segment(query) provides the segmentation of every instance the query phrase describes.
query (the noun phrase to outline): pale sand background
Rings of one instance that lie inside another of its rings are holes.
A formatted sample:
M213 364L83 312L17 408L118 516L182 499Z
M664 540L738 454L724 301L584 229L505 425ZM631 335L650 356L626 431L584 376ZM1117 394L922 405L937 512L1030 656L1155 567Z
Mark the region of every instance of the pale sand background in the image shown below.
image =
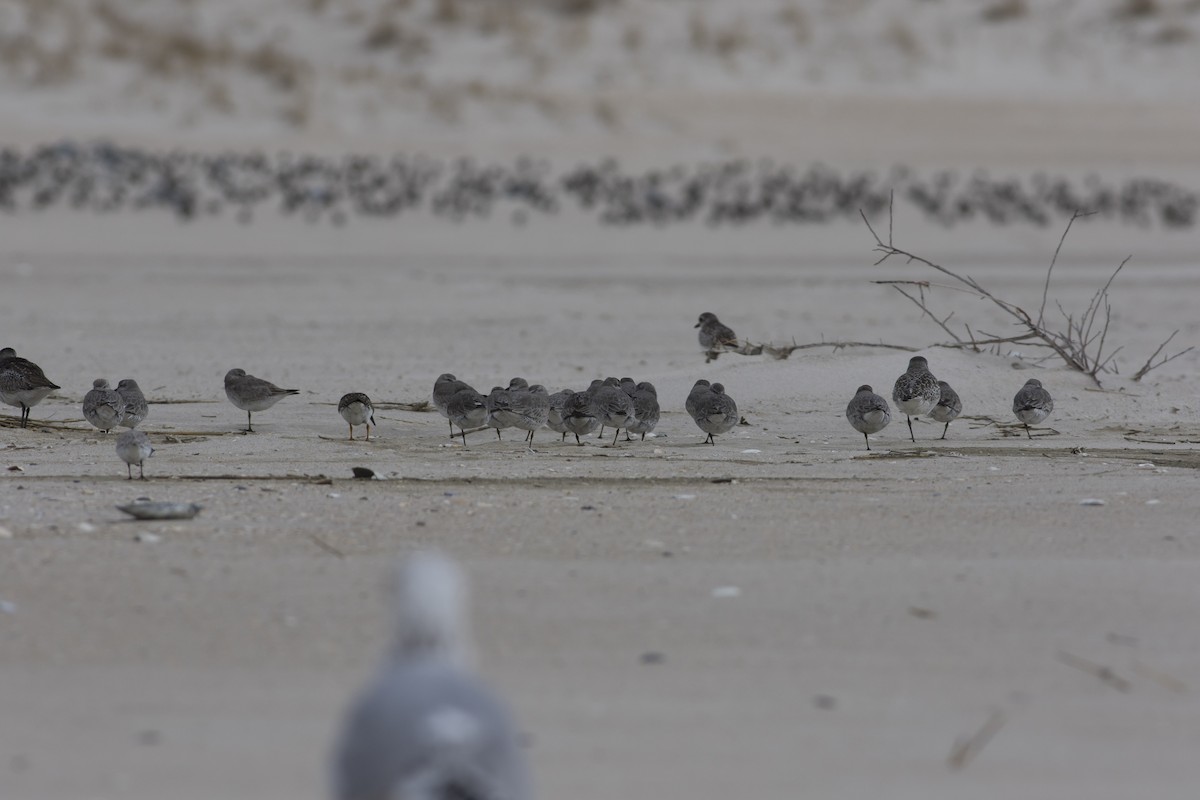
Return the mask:
M1 798L321 798L327 754L342 707L372 667L386 636L381 582L392 558L420 546L439 545L465 561L473 579L482 668L520 715L542 798L965 797L1191 798L1200 779L1200 626L1196 478L1200 379L1195 352L1134 383L1111 377L1104 393L1059 366L1015 371L1013 357L924 349L936 373L958 387L968 413L1009 421L1011 397L1028 376L1037 375L1055 395L1054 435L1029 441L962 419L938 442L939 426L921 424L913 446L900 419L877 437L870 457L842 415L855 386L867 381L886 396L909 354L890 350L801 351L785 362L730 356L705 366L690 326L707 309L753 340L866 339L926 347L943 336L875 278L931 278L916 267L872 267L869 235L859 226L613 232L570 215L516 229L499 222L458 227L420 217L334 229L260 217L251 228L218 221L189 227L155 214L108 220L61 213L5 219L0 245L0 336L65 388L33 411L35 420L73 420L92 378L136 376L151 398L196 402L153 406L147 426L158 448L144 484L125 481L110 441L88 429L0 430L0 489L0 601L0 776ZM902 164L1156 176L1200 186L1197 104L1127 91L1107 99L763 97L731 115L716 94L677 101L693 124L679 139L657 126L619 131L448 127L418 140L433 153L537 151L571 159L613 152L643 164L736 148L847 168ZM343 391L367 391L377 402L421 400L446 369L484 389L519 374L555 389L613 373L655 381L666 412L654 441L578 448L539 433L536 454L481 433L453 447L437 414L380 410L377 441L347 443L333 405ZM1167 233L1092 222L1071 232L1051 293L1077 308L1127 253L1136 257L1114 287L1113 342L1126 346L1126 376L1176 327L1180 347L1200 342L1196 230ZM931 227L899 207L897 240L1033 307L1061 228ZM708 448L681 406L695 378L723 380L750 424ZM256 416L256 435L235 434L245 417L224 400L220 377L234 365L303 392ZM129 523L112 507L142 495L205 505L191 523ZM947 769L950 748L999 709L1008 722L962 772ZM5 123L12 142L63 135L47 91L30 95L39 115ZM307 129L279 140L332 150L389 145ZM983 303L937 295L938 303L983 330L1003 331ZM1131 683L1126 693L1061 662L1062 652L1100 663ZM206 139L162 124L139 134L149 144ZM371 466L390 481L348 481L353 465Z

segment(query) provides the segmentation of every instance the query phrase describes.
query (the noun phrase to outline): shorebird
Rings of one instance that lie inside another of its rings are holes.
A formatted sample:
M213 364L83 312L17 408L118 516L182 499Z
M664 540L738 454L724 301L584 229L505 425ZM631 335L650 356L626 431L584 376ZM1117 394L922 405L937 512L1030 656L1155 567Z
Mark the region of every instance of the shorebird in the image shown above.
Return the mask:
M715 445L714 435L725 434L738 424L740 418L736 405L732 398L726 394L723 385L713 382L706 393L698 396L694 405L694 411L691 415L698 426L709 435L704 442Z
M444 556L420 552L406 560L399 569L393 606L394 638L377 673L353 701L346 716L333 754L332 787L335 800L381 800L385 798L427 800L532 800L532 788L517 726L505 704L473 673L465 580L457 565Z
M863 385L858 388L854 397L849 403L846 409L846 417L853 428L864 435L868 452L870 450L868 434L874 434L884 429L891 421L890 409L885 399L874 393L871 385Z
M125 401L118 392L110 388L109 382L102 377L93 381L93 388L83 397L82 408L83 415L88 422L106 434L120 424L125 414Z
M578 446L583 444L579 437L588 435L596 431L600 425L599 412L593 395L586 391L573 393L564 404L562 413L563 423L567 430L575 435Z
M514 416L514 427L527 431L526 440L531 451L533 438L535 431L547 425L550 409L550 397L546 389L540 385L534 385L524 389L510 390L509 394L511 411Z
M699 329L698 338L699 343L707 357L706 362L714 360L725 349L738 347L738 340L733 330L719 321L716 315L710 312L700 314L698 322L694 327Z
M701 378L695 382L685 402L685 409L689 415L695 418L696 405L701 397L707 395L710 391L710 382Z
M898 409L906 414L911 440L915 443L911 420L913 416L919 416L929 413L937 404L941 396L941 390L937 380L929 370L927 360L923 357L917 356L911 358L906 372L895 381L892 398Z
M148 404L136 381L130 378L119 380L116 390L125 403L125 411L120 423L121 427L136 428L148 415Z
M486 401L478 392L468 386L459 390L452 395L447 404L447 412L451 425L451 431L454 425L459 425L462 436L464 448L466 447L465 433L467 428L477 428L484 425L488 417Z
M945 381L938 381L940 395L938 403L929 413L930 418L936 421L945 423L944 431L940 438L944 440L950 423L960 415L962 408L961 399L955 390Z
M660 418L660 408L655 387L650 382L642 382L637 384L632 396L634 411L634 419L630 421L626 429L628 441L630 433L641 434L641 440L644 441L646 434L654 430Z
M448 407L449 400L454 394L463 389L471 389L470 385L457 379L453 374L446 373L439 376L435 382L432 394L432 399L435 407L441 415L449 420ZM451 420L450 425L450 433L452 439L454 435L453 430L454 424Z
M606 379L593 395L593 399L597 408L602 435L604 427L615 427L613 444L616 444L620 429L625 428L633 418L634 411L633 400L621 387L618 379L610 377Z
M1029 379L1014 397L1013 412L1024 425L1029 439L1032 438L1029 426L1038 424L1048 417L1053 410L1054 406L1053 400L1050 394L1037 379Z
M35 406L51 393L61 387L47 379L42 369L36 364L24 358L17 357L13 348L6 347L0 350L0 402L16 407L20 409L20 427L27 427L30 415L30 409Z
M373 415L373 406L368 396L363 393L348 393L341 398L338 405L338 412L349 425L350 430L349 439L354 440L354 425L366 425L366 441L370 441L370 434L371 426L376 424Z
M225 376L224 381L225 391L228 398L235 407L247 411L248 423L247 432L253 432L251 418L252 412L265 410L271 407L285 396L299 394L298 390L281 388L265 380L247 374L243 369L236 368L230 370Z
M561 433L563 443L568 430L563 420L563 408L568 398L576 392L570 389L564 389L549 396L550 403L546 425L553 431Z
M485 399L485 405L486 411L485 424L489 427L496 429L498 440L502 440L501 430L512 427L512 416L510 406L510 391L499 386L493 388Z
M127 465L128 479L132 479L132 466L136 464L139 468L140 478L144 480L144 461L153 455L154 451L147 436L144 432L131 429L120 434L116 439L115 447L117 454Z

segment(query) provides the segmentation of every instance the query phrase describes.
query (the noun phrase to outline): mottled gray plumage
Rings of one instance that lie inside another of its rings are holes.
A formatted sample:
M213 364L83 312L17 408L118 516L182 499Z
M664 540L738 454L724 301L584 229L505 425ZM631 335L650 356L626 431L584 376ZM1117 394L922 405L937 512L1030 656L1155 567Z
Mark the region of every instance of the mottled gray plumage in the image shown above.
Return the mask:
M618 379L610 377L606 379L593 396L603 434L603 427L615 427L613 444L615 445L621 428L626 428L633 417L634 411L632 398L621 388Z
M526 439L531 449L535 431L546 426L550 411L550 397L544 386L534 385L524 389L510 390L509 396L511 412L514 416L514 427L528 432Z
M489 394L485 399L486 414L485 423L488 427L496 429L498 439L502 440L501 430L514 426L512 421L514 417L511 411L510 394L509 390L501 387L493 387Z
M447 413L453 430L453 425L459 425L462 436L464 447L466 447L465 433L467 428L477 428L484 425L488 417L486 401L478 392L468 386L459 390L452 395L447 404Z
M697 404L700 398L706 396L711 390L709 381L702 379L695 382L685 402L685 409L689 415L695 418Z
M1027 433L1027 438L1032 438L1029 426L1038 424L1048 417L1053 410L1054 406L1053 400L1050 394L1037 379L1029 379L1014 397L1013 412L1024 425Z
M563 442L568 431L563 419L563 408L568 398L576 392L570 389L563 389L549 397L550 402L546 426L552 430L561 434Z
M266 410L286 396L299 394L298 390L281 388L267 381L248 374L242 369L237 368L229 370L224 379L226 396L235 407L247 411L248 423L247 432L253 432L251 418L252 412Z
M148 404L136 381L130 378L119 380L116 390L121 396L125 404L124 414L120 423L121 427L136 428L148 415Z
M125 414L125 401L118 392L110 388L109 382L103 378L94 380L93 387L83 398L82 407L83 415L87 421L106 434L119 425Z
M889 406L884 398L874 393L871 385L861 385L855 395L849 403L846 410L846 417L853 428L864 435L868 451L870 450L868 434L873 434L882 430L890 423L891 417Z
M439 376L435 382L432 393L432 399L435 407L440 414L449 420L448 405L450 398L460 390L473 388L468 384L459 380L452 374L446 373ZM454 423L450 422L450 433L452 438Z
M373 415L373 405L367 395L363 393L348 393L340 398L338 406L338 412L349 425L349 439L354 440L354 425L366 425L366 440L369 441L371 426L376 424Z
M949 424L960 415L962 408L962 402L956 391L946 381L939 381L940 397L936 406L929 412L929 416L935 421L945 423L943 434L940 438L945 439Z
M568 432L575 434L577 444L582 445L581 436L586 436L595 432L600 426L599 412L596 406L594 396L587 391L573 393L564 404L562 413L564 425Z
M655 387L650 382L642 382L637 384L632 396L634 411L634 419L630 421L626 428L627 436L631 433L640 434L643 441L646 435L654 430L660 418L660 408Z
M0 350L0 402L19 408L21 412L20 423L22 428L27 427L31 408L35 406L51 393L61 387L47 379L42 369L36 364L28 360L17 356L13 348L6 347Z
M699 321L694 327L699 329L698 340L702 349L708 356L709 361L713 360L721 351L738 346L738 340L733 330L719 321L716 315L710 312L704 312L699 317Z
M894 386L892 397L898 409L906 414L911 441L915 442L912 426L911 417L930 413L937 404L941 396L941 389L936 378L928 369L928 361L923 357L917 356L911 358L906 372L897 379Z
M723 384L713 382L706 393L697 396L694 405L694 411L691 415L698 426L708 434L705 443L715 444L714 435L726 434L737 425L740 419L736 405L732 398L725 393Z
M401 565L395 600L395 638L378 672L351 704L333 754L332 795L337 800L532 800L532 788L518 730L507 707L471 670L465 581L455 563L437 554L417 554Z
M140 478L144 480L144 461L154 453L154 449L151 445L148 437L144 432L130 429L117 436L115 444L116 453L127 465L128 480L133 478L131 470L133 465L139 466Z

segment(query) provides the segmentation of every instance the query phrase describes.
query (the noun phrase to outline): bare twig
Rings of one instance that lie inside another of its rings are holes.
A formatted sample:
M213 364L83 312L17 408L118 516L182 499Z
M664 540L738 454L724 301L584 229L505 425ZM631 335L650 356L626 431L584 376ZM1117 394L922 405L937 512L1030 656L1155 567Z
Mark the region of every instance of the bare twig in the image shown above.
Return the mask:
M1058 659L1064 664L1092 675L1096 677L1110 687L1122 692L1128 692L1132 687L1131 682L1115 673L1111 668L1061 650L1058 654Z
M1042 300L1038 317L1038 324L1041 325L1044 319L1044 312L1047 300L1048 292L1051 280L1051 275L1062 247L1074 221L1079 218L1092 215L1098 212L1085 212L1076 210L1066 226L1054 253L1049 267L1047 271Z
M948 757L947 762L950 769L958 770L963 768L980 753L986 745L1004 725L1007 718L1001 710L994 710L976 732L970 736L957 740Z
M1134 382L1140 381L1141 378L1151 370L1158 367L1195 349L1192 345L1179 352L1165 357L1156 364L1154 360L1172 340L1179 331L1176 329L1167 339L1162 342L1132 378Z

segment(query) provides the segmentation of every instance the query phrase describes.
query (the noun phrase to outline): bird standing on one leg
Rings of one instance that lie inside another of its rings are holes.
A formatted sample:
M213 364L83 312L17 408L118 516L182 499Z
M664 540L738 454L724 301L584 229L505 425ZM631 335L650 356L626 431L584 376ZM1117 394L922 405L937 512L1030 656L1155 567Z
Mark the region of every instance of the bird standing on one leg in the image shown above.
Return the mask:
M1046 419L1053 410L1054 406L1053 400L1050 394L1037 379L1029 379L1014 397L1013 412L1024 425L1028 438L1032 439L1030 425L1035 425Z
M855 430L863 434L867 449L870 450L868 434L874 434L884 429L891 421L890 409L885 399L874 393L871 385L862 385L857 389L856 394L849 403L846 410L847 419Z
M937 404L941 396L941 389L937 380L929 370L927 360L923 357L917 356L911 358L906 372L897 379L894 386L892 397L898 409L906 414L911 440L915 443L911 420L913 416L919 416L929 413Z
M936 421L945 423L944 431L940 439L944 440L950 423L960 415L962 408L962 402L956 391L946 381L939 381L940 395L938 403L929 413L929 417Z

